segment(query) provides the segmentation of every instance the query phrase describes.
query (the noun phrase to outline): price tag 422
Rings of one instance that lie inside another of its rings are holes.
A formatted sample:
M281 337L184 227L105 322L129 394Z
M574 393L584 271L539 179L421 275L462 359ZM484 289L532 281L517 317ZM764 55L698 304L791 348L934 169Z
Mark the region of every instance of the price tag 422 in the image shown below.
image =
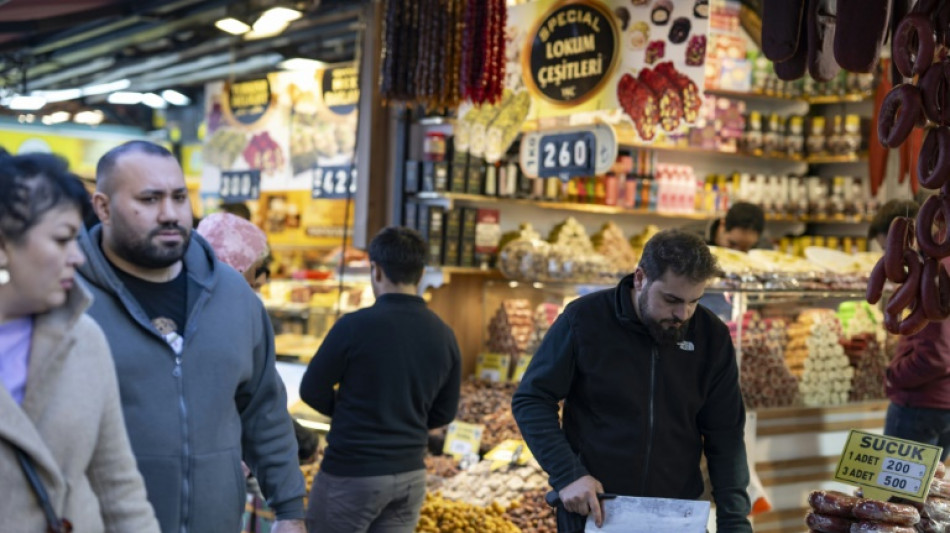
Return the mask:
M356 192L356 174L355 167L348 165L338 166L318 167L314 169L312 188L312 198L345 198L348 194L352 194Z
M834 480L860 486L867 497L886 501L892 495L915 501L922 502L926 499L934 473L942 452L942 448L922 443L864 432L853 429L849 436L835 472Z

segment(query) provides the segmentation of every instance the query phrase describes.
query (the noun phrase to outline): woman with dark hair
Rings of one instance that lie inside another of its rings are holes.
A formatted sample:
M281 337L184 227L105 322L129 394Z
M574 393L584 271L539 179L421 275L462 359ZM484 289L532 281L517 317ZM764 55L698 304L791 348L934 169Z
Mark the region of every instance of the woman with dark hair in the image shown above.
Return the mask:
M88 192L62 159L45 153L14 156L0 153L0 482L7 495L0 500L0 515L5 528L18 531L62 531L159 532L158 526L130 448L119 400L119 391L109 347L100 328L84 312L92 301L86 290L75 281L75 270L85 259L76 242L89 201Z

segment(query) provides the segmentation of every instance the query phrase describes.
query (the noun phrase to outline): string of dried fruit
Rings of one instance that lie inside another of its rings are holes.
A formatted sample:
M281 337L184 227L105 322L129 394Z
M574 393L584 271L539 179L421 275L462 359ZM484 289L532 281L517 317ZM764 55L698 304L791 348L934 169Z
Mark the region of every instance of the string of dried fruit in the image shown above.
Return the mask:
M467 9L467 0L451 0L453 4L452 15L452 24L450 24L448 30L451 34L452 44L451 60L448 65L447 71L451 77L448 84L448 96L446 102L447 107L457 108L461 100L461 95L460 91L461 83L462 59L463 25L463 15Z
M420 2L410 0L411 12L409 33L410 37L410 42L407 67L407 94L406 99L411 102L415 101L419 94L419 87L415 75L415 66L421 57L419 51L421 10L420 9Z
M428 80L430 63L429 61L433 53L430 40L430 27L434 18L431 12L433 2L430 0L417 0L416 4L419 10L418 29L417 57L422 59L414 63L414 83L416 90L414 94L416 103L420 103L425 104L428 94Z
M412 0L399 0L400 4L400 11L398 39L400 41L397 55L395 96L399 99L404 101L409 97L408 82L408 69L411 64L409 61L410 57L409 50L411 42L411 32L410 28L412 15L411 10Z
M398 33L400 10L400 0L388 0L386 3L383 51L384 56L383 60L381 78L381 94L384 100L394 99L395 95L395 71L397 67L398 48L398 43L394 36Z
M507 23L507 4L505 0L496 0L497 4L497 16L492 33L495 38L495 45L493 49L494 56L494 64L492 85L492 89L490 95L490 101L495 102L500 101L503 93L505 76L506 54L505 52L506 44L505 36Z

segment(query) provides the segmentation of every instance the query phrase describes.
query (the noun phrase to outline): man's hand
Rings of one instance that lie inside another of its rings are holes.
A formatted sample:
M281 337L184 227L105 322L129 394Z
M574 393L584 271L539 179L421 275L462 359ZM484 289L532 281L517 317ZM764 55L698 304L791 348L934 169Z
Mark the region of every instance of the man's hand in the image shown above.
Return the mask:
M574 513L585 516L592 514L597 527L602 527L604 519L604 513L597 495L604 492L602 484L592 476L586 475L574 481L559 492L559 496L565 509Z
M280 520L275 522L271 529L271 533L307 533L304 521L300 520Z

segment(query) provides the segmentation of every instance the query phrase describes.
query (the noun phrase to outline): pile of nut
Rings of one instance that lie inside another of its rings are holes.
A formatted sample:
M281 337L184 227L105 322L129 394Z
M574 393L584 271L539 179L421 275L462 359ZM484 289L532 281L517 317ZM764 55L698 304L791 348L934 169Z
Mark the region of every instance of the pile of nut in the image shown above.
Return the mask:
M497 504L493 504L487 507L481 507L462 502L448 500L439 495L430 493L426 496L416 528L416 533L455 533L459 532L484 533L519 533L518 527L504 517L504 508Z
M492 461L486 460L479 462L471 468L444 482L442 492L445 498L485 506L496 503L506 508L514 501L520 499L525 492L545 489L547 485L547 477L533 458L525 466L505 465L494 470Z
M524 533L556 533L557 529L556 513L554 508L548 505L545 501L546 489L529 491L523 495L522 499L512 502L506 512L506 517Z
M492 414L504 409L510 409L511 399L518 384L491 382L473 379L468 379L461 384L460 399L456 419L468 423L482 423L487 415Z
M505 440L522 440L522 436L509 406L508 407L486 416L483 420L485 427L481 444L482 449L490 450Z
M440 489L444 483L446 479L453 477L459 473L458 463L452 456L446 455L440 455L438 456L430 455L425 456L425 463L427 475L426 480L426 486L427 490L431 491Z

